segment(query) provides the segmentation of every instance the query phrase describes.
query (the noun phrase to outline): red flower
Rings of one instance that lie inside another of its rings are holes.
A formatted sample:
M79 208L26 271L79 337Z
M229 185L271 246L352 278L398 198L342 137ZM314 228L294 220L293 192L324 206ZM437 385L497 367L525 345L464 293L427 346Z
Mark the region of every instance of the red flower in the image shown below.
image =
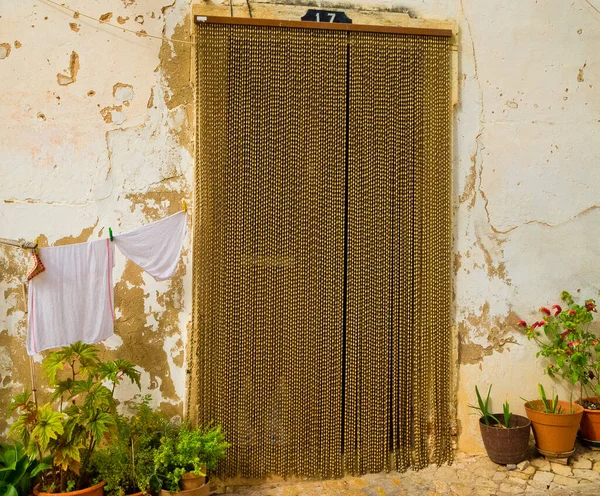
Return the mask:
M562 308L558 305L552 305L552 307L551 308L555 310L555 314L553 315L557 316L562 312Z
M587 311L590 312L592 311L595 312L597 311L594 302L589 301L591 302L586 302L585 305Z
M546 307L542 307L544 306L540 307L539 306L539 310L549 316L551 315L551 314L550 310Z
M568 329L561 334L562 339L563 339L569 334L573 331L569 329Z
M539 322L534 322L531 327L532 332L536 327L540 326L539 325Z
M580 341L578 340L570 342L568 344L569 347L574 347L580 344Z
M571 355L573 354L573 351L569 349L566 349L565 352L566 354Z
M593 339L592 342L595 347L597 345L599 341L597 339Z
M547 323L546 322L542 320L543 321L539 321L537 322L538 326L539 327L543 326Z
M517 325L525 327L527 327L527 325L526 321L522 320L519 320L517 324Z
M575 310L571 309L568 312L569 315L575 315L578 313Z

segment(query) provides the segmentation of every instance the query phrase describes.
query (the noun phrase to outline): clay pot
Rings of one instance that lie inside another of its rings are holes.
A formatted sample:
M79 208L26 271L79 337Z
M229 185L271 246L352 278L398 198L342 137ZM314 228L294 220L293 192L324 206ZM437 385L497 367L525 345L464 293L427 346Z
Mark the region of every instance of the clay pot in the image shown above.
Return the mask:
M584 408L584 412L582 418L580 428L582 440L597 442L600 441L600 410L592 410ZM600 398L596 397L583 398L584 400L596 403L600 402Z
M161 489L160 496L209 496L209 485L206 481L206 476L199 476L189 473L183 475L179 485L182 487L182 491L171 492Z
M94 486L87 488L75 491L63 493L58 493L63 496L104 496L104 491L103 487L107 483L103 481L98 484ZM39 484L35 486L33 491L35 496L56 496L57 493L50 493L41 492L37 489L39 489Z
M545 454L550 454L557 457L566 457L573 451L576 437L584 410L580 405L566 401L559 401L558 403L564 413L571 410L575 413L552 414L541 411L543 403L542 400L535 400L525 403L525 409L528 417L531 421L537 448Z
M498 464L517 464L526 459L529 442L531 421L524 417L519 415L513 414L511 418L511 428L507 428L490 425L489 426L484 423L483 418L480 418L480 430L486 451L490 460ZM493 414L502 424L504 419L502 414Z

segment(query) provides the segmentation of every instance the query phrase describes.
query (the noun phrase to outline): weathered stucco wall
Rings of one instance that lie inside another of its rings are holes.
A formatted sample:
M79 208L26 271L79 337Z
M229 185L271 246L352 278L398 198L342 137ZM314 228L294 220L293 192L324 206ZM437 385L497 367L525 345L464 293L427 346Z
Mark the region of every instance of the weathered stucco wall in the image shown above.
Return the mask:
M534 397L538 380L550 385L535 357L535 350L514 325L519 316L529 320L539 305L554 303L563 288L595 297L598 293L596 226L600 218L596 191L600 186L600 171L597 167L600 99L596 86L600 84L600 0L453 1L409 0L404 2L371 0L353 3L363 19L374 14L385 22L388 11L409 11L413 16L456 20L459 31L459 102L454 113L454 219L455 325L457 365L456 401L460 449L482 450L475 417L468 415L475 384L493 386L495 408L508 396L516 412L523 413L521 396ZM43 246L106 237L108 225L118 233L179 210L181 198L192 198L193 122L190 46L143 37L99 24L41 1L34 4L4 1L0 13L0 115L3 124L0 128L0 236L31 239L39 236ZM180 413L185 392L185 350L190 312L191 247L187 241L177 277L160 284L118 255L115 272L117 316L115 337L106 344L109 352L139 363L144 370L143 383L155 404ZM26 331L20 285L26 272L27 256L18 249L1 248L0 263L0 409L4 409L11 394L30 382L24 346ZM97 2L71 1L71 8L136 31L189 40L190 1L120 0ZM250 1L255 17L282 15L284 6ZM235 0L235 15L249 15L246 0ZM222 11L224 5L206 4L207 12ZM0 415L0 433L7 427Z

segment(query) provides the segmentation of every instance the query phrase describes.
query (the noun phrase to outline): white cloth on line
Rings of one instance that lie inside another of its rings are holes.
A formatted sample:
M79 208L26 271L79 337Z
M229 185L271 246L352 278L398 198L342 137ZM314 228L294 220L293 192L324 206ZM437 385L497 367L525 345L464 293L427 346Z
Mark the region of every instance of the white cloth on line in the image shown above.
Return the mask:
M172 276L176 270L187 228L187 215L183 210L175 214L145 226L114 236L114 242L124 256L153 276L158 281L166 279Z
M111 336L114 331L114 319L112 270L114 265L114 246L107 238L91 242L39 249L40 256L47 269L29 282L28 307L29 331L27 337L27 353L32 355L47 349L70 345L80 340L89 344L97 343Z

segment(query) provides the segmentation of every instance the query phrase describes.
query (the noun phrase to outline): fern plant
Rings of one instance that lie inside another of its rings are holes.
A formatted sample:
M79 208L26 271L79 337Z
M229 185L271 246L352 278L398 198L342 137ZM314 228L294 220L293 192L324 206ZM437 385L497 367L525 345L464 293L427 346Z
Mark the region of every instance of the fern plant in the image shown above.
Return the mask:
M98 348L78 342L50 354L43 362L42 369L52 391L50 402L38 407L27 390L13 399L9 411L17 411L19 416L9 429L9 435L22 441L28 454L43 460L45 456L51 455L51 468L42 475L41 488L47 492L62 492L81 489L90 485L93 476L90 466L91 456L102 440L114 436L117 416L114 394L115 388L126 378L140 387L140 375L133 364L125 360L101 361Z

